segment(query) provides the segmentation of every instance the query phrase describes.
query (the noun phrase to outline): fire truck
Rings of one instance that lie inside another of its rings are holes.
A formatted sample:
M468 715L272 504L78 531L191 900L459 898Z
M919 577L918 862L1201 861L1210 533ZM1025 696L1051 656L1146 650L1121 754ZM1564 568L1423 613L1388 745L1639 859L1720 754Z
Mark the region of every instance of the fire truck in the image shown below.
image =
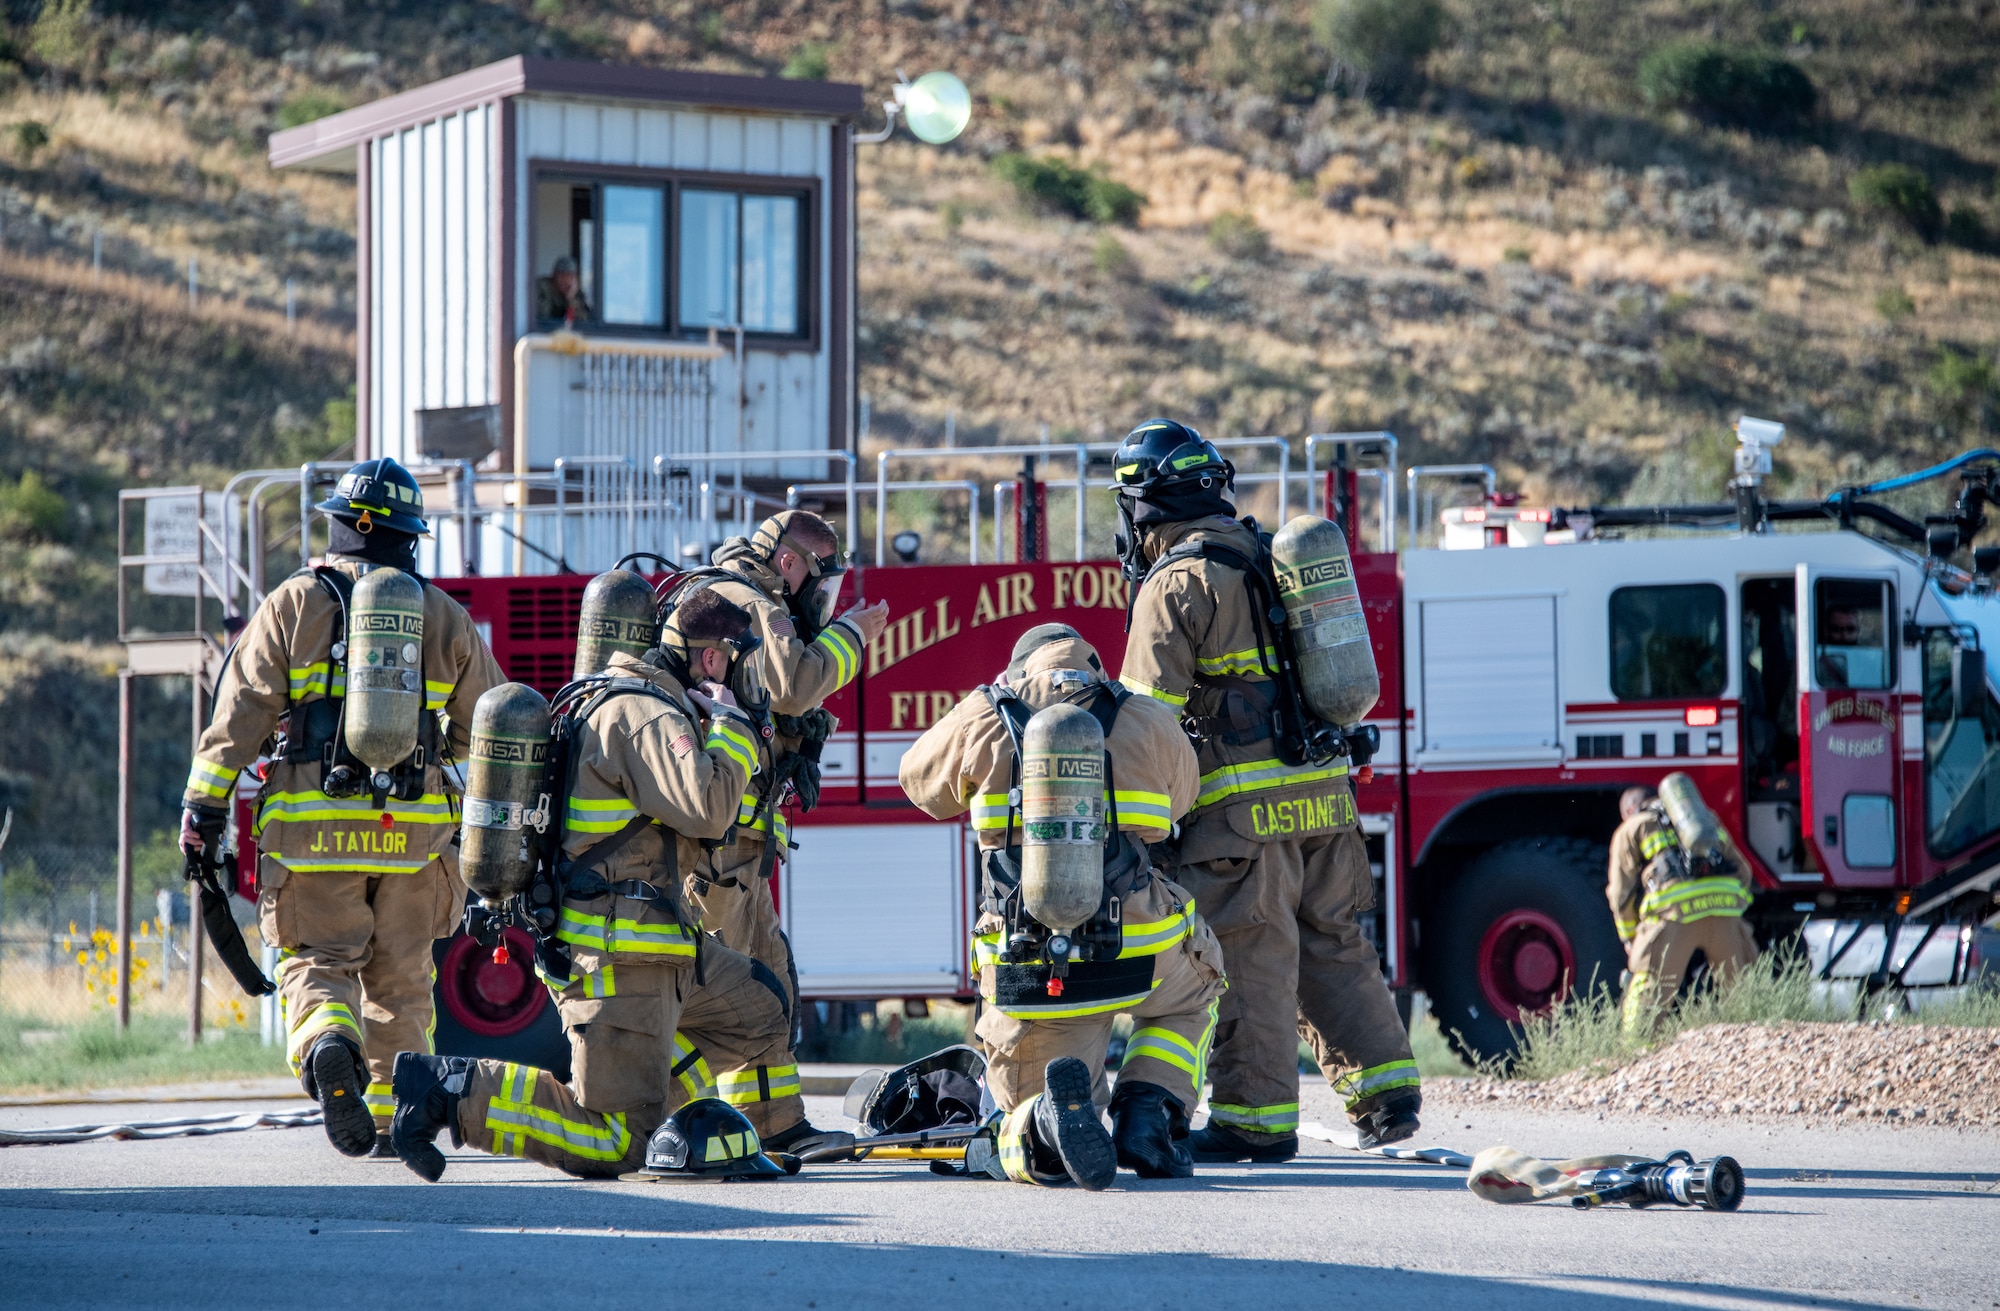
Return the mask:
M822 507L858 556L846 599L888 602L892 621L838 697L819 807L793 817L796 846L771 882L809 1001L969 998L975 859L966 824L929 821L899 791L898 762L917 736L999 669L1022 630L1055 619L1079 628L1115 675L1124 649L1127 581L1108 553L1108 444L875 449L857 379L855 150L893 130L858 135L864 99L856 86L512 58L273 135L272 165L351 175L357 188L357 456L395 455L423 482L434 528L421 569L471 612L507 675L550 694L570 676L580 597L590 574L637 550L678 569L785 503ZM1383 693L1369 718L1383 746L1355 789L1378 892L1366 924L1399 999L1423 993L1447 1034L1468 1054L1506 1054L1516 1025L1576 989L1616 987L1623 962L1603 887L1620 791L1681 769L1694 779L1753 867L1756 928L1767 943L1797 933L1827 987L1852 993L1960 987L1981 969L2000 868L2000 711L1987 652L2000 650L1999 548L1975 547L2000 463L1990 450L1905 477L1794 503L1763 494L1778 425L1743 421L1731 500L1711 505L1542 510L1498 494L1483 466L1401 467L1389 433L1231 438L1217 443L1241 463L1238 507L1283 523L1295 492L1348 530ZM344 465L241 474L194 555L195 636L211 642L200 599L210 591L239 619L267 594L266 566L314 555L309 508ZM462 936L439 946L439 1049L567 1066L567 1053L524 941L502 963ZM1420 514L1419 491L1473 475L1485 483L1474 501ZM888 531L922 497L933 541ZM1074 545L1057 548L1056 507L1074 515ZM994 459L1021 462L1020 475L988 486ZM297 528L271 517L296 488ZM253 846L243 842L243 891L254 895ZM990 506L993 537L982 562L981 505ZM121 576L161 562L121 557ZM1934 514L1895 508L1929 494Z

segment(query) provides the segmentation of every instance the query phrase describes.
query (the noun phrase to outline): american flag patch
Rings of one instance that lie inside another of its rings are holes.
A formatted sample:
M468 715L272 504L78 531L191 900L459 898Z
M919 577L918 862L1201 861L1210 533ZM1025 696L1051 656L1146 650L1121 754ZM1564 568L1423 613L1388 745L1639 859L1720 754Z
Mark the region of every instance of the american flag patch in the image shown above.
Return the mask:
M687 756L695 750L695 742L691 734L683 733L672 740L669 747L676 755Z
M770 622L770 629L774 634L787 638L792 638L796 636L796 630L792 620L788 617L781 617Z

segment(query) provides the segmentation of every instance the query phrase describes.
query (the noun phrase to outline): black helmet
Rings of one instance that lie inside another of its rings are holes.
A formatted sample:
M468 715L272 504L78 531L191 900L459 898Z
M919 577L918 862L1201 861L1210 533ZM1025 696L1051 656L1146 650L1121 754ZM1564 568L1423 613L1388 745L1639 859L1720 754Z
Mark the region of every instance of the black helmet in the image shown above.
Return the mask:
M729 1177L782 1177L787 1171L763 1151L758 1133L744 1114L719 1098L709 1097L692 1100L672 1115L655 1131L647 1145L641 1177L656 1178L670 1174Z
M394 459L385 457L358 463L341 476L332 495L314 508L351 523L363 534L378 526L415 536L428 533L421 490L413 476Z
M1132 430L1121 443L1114 458L1114 478L1124 492L1145 499L1176 491L1233 486L1234 467L1197 430L1173 420L1155 417Z

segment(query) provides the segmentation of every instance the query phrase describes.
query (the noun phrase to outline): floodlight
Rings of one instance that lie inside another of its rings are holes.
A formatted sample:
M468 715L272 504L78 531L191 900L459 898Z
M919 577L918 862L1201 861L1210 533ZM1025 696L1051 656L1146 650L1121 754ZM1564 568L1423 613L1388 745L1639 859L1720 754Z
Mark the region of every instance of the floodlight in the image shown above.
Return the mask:
M942 70L925 73L908 86L898 85L896 93L904 108L905 118L912 133L927 144L940 145L950 142L963 132L969 121L971 110L971 99L965 84L954 74Z

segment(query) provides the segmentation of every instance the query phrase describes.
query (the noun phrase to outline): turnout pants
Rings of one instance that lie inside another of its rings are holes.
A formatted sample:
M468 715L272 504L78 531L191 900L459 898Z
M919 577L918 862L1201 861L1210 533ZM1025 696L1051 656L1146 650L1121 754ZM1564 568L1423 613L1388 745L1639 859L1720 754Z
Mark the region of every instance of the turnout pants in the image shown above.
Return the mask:
M704 985L695 984L693 962L613 959L609 966L574 979L555 996L572 1049L572 1079L566 1086L547 1071L498 1060L478 1060L458 1108L458 1136L463 1143L487 1152L524 1156L584 1178L613 1177L642 1165L647 1140L672 1110L694 1097L721 1095L741 1109L762 1134L776 1132L804 1118L796 1080L789 1091L739 1100L704 1080L711 1063L748 1071L754 1089L759 1071L784 1051L786 1020L781 991L768 971L710 940L700 949Z
M1641 1037L1650 1032L1663 1011L1674 1000L1694 953L1701 950L1715 979L1722 982L1753 962L1758 955L1753 934L1741 915L1717 915L1690 921L1643 920L1628 949L1628 964L1632 977L1625 994L1621 1019L1626 1033Z
M981 969L982 1012L974 1033L987 1058L986 1085L1004 1116L998 1138L1007 1175L1025 1182L1067 1181L1060 1170L1045 1179L1031 1169L1023 1143L1048 1062L1066 1056L1077 1057L1094 1071L1093 1098L1101 1109L1111 1098L1104 1059L1116 1014L1130 1014L1134 1024L1119 1071L1119 1081L1151 1083L1178 1099L1190 1118L1200 1099L1219 1002L1226 988L1221 950L1211 929L1196 917L1191 934L1155 955L1151 991L1142 1001L1082 1015L1032 1018L1004 1013L994 1005L994 966ZM1126 899L1122 911L1127 925L1163 922L1190 902L1185 891L1156 875L1147 888Z
M1358 829L1348 828L1318 835L1250 844L1243 858L1216 858L1181 866L1175 874L1190 889L1219 939L1230 970L1230 989L1221 1002L1211 1073L1210 1122L1244 1133L1295 1134L1299 1123L1297 1052L1301 1029L1309 1029L1315 1054L1332 1087L1342 1095L1350 1118L1357 1118L1395 1096L1421 1086L1408 1037L1381 973L1379 957L1357 925L1357 915L1375 905L1364 843Z
M267 855L260 859L259 929L265 941L281 949L275 978L287 1023L287 1054L293 1074L299 1074L304 1057L318 1037L332 1031L350 1039L365 1057L368 1071L366 1098L379 1132L388 1133L394 1109L390 1080L397 1051L431 1052L433 1048L433 942L453 932L463 900L462 884L440 859L414 873L386 874L334 871L294 872Z
M797 981L795 961L772 897L770 879L759 876L767 845L762 840L741 840L712 852L697 871L686 878L684 891L689 909L701 919L703 929L731 948L764 963L786 987L788 1003L796 1003Z

